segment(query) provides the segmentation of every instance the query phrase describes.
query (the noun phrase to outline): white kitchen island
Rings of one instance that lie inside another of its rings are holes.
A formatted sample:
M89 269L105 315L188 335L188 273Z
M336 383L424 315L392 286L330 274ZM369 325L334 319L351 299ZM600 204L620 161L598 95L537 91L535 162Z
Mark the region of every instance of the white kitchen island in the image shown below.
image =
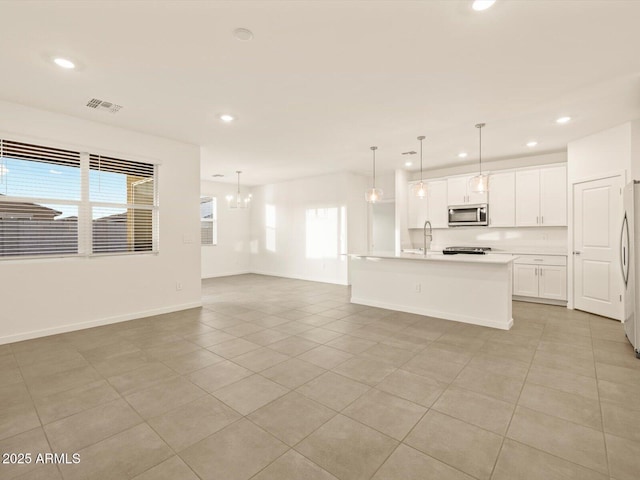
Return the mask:
M512 314L512 268L513 256L497 254L483 255L444 255L440 253L430 253L426 256L412 254L369 253L350 255L351 303L371 306L508 330L513 325Z

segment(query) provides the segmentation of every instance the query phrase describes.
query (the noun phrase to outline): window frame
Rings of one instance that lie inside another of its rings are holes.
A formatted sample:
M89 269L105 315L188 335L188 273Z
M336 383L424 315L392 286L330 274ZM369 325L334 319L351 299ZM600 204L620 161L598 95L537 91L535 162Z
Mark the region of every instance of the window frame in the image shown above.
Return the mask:
M205 194L200 196L200 206L203 199L211 199L212 203L212 209L213 215L211 219L204 218L200 214L200 243L201 247L214 247L218 245L218 207L217 196L213 195ZM202 231L203 223L211 223L212 227L212 243L202 243Z

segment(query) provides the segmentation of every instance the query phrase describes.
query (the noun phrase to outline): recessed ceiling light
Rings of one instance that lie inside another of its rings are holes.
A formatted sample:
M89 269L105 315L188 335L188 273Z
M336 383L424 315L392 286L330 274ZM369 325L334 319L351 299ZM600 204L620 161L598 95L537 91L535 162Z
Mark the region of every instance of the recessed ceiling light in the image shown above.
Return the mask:
M253 39L253 34L249 29L243 28L238 28L233 31L235 37L239 40L244 41L248 41Z
M69 69L73 69L75 68L75 64L71 61L67 59L61 57L57 57L53 59L54 63L62 68Z
M556 121L556 123L560 124L564 124L568 123L571 119L571 117L567 116L562 116L564 117L559 117Z
M496 0L475 0L472 5L473 10L478 11L483 11L489 9L494 4Z
M411 162L405 162L405 166L409 167L413 165L413 163Z
M466 158L468 155L468 153L464 152L460 152L458 155L459 158Z
M223 114L219 116L220 120L221 120L226 123L232 122L235 118L235 117L229 114Z
M536 141L531 141L525 144L527 145L525 146L529 147L533 147L537 146L538 142Z

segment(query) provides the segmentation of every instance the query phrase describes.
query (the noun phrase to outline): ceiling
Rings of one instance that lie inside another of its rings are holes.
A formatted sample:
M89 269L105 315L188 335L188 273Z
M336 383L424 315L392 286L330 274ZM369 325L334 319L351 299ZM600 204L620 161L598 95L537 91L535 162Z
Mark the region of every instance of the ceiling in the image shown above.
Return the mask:
M243 183L261 184L338 171L369 172L371 160L369 146L378 145L377 160L381 172L404 166L403 150L419 150L417 135L427 135L424 147L425 169L477 160L477 122L483 122L483 158L506 158L565 149L568 142L640 116L640 1L593 0L498 1L489 11L473 12L470 0L420 1L164 1L148 2L92 1L17 1L0 2L0 62L4 67L0 79L0 95L3 99L203 146L201 170L204 180L219 172L226 175L221 181L235 181L234 170L244 170ZM84 105L94 97L124 106L117 114L91 110ZM80 66L75 70L62 70L50 61L54 55L70 58ZM240 42L232 33L238 26L252 30L254 39ZM217 118L223 112L238 118L228 125ZM573 117L567 125L557 125L554 120L563 114ZM534 149L524 146L532 138L540 142ZM459 151L469 151L469 158L458 159Z

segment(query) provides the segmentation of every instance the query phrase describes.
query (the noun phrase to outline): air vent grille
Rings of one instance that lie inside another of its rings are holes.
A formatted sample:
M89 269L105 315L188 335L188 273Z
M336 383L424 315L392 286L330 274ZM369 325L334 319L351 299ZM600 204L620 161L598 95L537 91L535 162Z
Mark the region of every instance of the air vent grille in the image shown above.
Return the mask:
M87 102L86 106L93 109L106 111L110 113L116 113L123 107L120 105L118 105L111 102L101 100L93 98Z
M414 151L409 151L405 152L402 152L402 155L414 155L418 152Z

